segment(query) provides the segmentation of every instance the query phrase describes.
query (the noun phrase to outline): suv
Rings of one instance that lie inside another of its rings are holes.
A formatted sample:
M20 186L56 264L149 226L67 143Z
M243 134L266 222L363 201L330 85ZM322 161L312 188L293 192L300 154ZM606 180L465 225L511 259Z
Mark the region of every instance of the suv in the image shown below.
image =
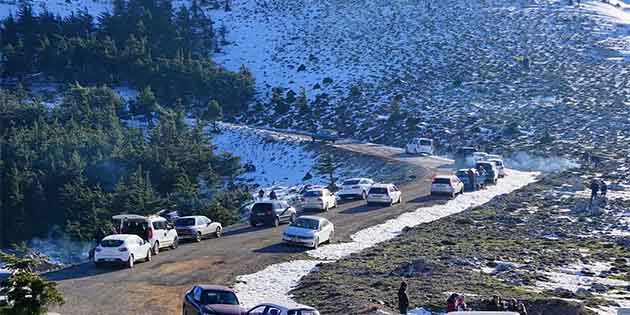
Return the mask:
M250 218L250 223L253 227L263 223L264 225L277 227L281 222L290 223L294 222L298 212L285 201L279 200L270 200L268 201L260 201L255 203L252 207Z
M464 185L462 181L456 176L452 175L447 175L445 176L436 176L433 180L431 191L431 195L444 194L450 195L452 199L457 195L463 193L464 189Z
M456 172L456 176L461 180L464 185L464 191L475 191L481 188L483 184L479 179L480 174L476 169L472 168L468 169L461 169ZM472 179L471 177L472 174Z
M337 194L341 199L348 198L357 197L365 200L367 197L367 193L374 183L374 181L370 179L366 178L353 178L345 180L342 184L342 188Z
M416 138L411 140L406 146L405 151L409 154L417 154L434 155L434 147L432 139L424 138Z
M116 221L120 221L119 233L124 234L132 234L140 236L141 238L150 242L153 255L158 255L161 248L170 247L174 249L178 247L178 236L177 232L174 228L165 218L158 216L145 216L129 214L115 215L111 218Z
M504 164L502 159L495 158L488 160L496 165L499 175L498 173L499 178L501 178L505 177L506 173Z
M402 203L402 194L400 190L396 186L392 184L374 184L370 189L367 196L366 200L368 206L375 204L387 204L392 205L396 203Z
M187 216L185 217L179 217L175 222L176 231L180 239L190 239L199 242L205 237L212 236L219 238L222 234L222 224L218 222L214 222L205 216Z
M476 168L481 174L482 170L485 172L485 183L492 184L496 184L498 180L499 176L499 172L497 168L495 163L487 161L481 161L476 163Z
M337 207L337 201L335 196L328 189L325 188L321 189L314 189L306 191L303 196L303 209L305 210L309 209L318 210L328 211L329 209Z

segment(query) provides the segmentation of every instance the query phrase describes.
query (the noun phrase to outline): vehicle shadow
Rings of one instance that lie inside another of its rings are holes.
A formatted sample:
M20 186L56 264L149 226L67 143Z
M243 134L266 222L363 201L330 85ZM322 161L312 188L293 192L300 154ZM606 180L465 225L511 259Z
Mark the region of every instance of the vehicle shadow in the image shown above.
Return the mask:
M274 254L283 253L302 253L308 250L309 250L309 248L301 246L282 243L277 243L258 249L254 250L255 253L276 253Z
M84 278L117 271L125 268L126 267L113 265L111 266L107 266L97 267L92 263L84 263L76 265L70 267L55 271L49 272L42 275L46 278L51 281L58 281L74 279Z
M390 205L386 204L382 204L382 205L378 204L368 205L364 203L344 210L339 213L348 214L352 214L361 213L378 210L380 209L389 207Z
M246 226L241 226L228 229L224 229L223 235L224 237L237 235L254 232L268 228L267 226L261 225L254 227L248 225Z

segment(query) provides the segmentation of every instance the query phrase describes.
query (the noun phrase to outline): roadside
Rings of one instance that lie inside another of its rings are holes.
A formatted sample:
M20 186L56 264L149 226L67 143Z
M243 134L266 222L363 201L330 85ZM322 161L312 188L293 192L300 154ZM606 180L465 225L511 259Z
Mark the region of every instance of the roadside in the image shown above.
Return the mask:
M399 237L334 263L321 265L318 271L310 274L302 280L299 288L293 292L298 302L316 307L324 314L373 314L380 311L394 313L397 304L396 293L401 280L408 282L411 305L438 312L445 310L447 296L453 292L464 293L469 305L474 307L496 294L509 298L523 299L531 314L540 314L544 308L548 314L614 314L616 306L627 306L630 268L630 251L627 240L629 233L626 217L630 206L627 187L618 185L613 193L608 194L608 202L600 216L592 216L587 208L589 195L586 191L586 179L581 172L590 173L586 168L547 175L540 180L510 194L497 197L485 205L468 210L454 217L445 218L409 229Z

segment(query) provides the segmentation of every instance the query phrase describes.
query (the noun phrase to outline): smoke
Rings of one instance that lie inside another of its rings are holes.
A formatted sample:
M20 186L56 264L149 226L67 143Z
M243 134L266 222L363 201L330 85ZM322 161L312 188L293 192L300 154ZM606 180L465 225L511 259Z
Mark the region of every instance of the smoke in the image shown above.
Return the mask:
M71 240L65 233L64 235L53 237L49 235L46 239L38 238L34 238L27 242L27 247L31 250L44 256L50 263L61 266L66 266L80 263L88 261L90 249L94 246L94 242Z
M580 164L572 160L562 157L547 157L533 156L524 152L517 152L504 160L506 167L519 170L528 171L547 172L545 173L553 172L557 172L580 167Z

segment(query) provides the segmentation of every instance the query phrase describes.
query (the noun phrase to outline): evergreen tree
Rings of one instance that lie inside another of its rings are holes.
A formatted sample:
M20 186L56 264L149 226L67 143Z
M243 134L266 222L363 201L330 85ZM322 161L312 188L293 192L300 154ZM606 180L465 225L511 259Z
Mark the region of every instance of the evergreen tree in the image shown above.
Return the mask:
M342 163L337 161L336 157L331 153L325 153L320 156L316 164L314 167L314 171L319 175L328 177L329 183L328 187L332 192L337 190L335 173L344 165Z

